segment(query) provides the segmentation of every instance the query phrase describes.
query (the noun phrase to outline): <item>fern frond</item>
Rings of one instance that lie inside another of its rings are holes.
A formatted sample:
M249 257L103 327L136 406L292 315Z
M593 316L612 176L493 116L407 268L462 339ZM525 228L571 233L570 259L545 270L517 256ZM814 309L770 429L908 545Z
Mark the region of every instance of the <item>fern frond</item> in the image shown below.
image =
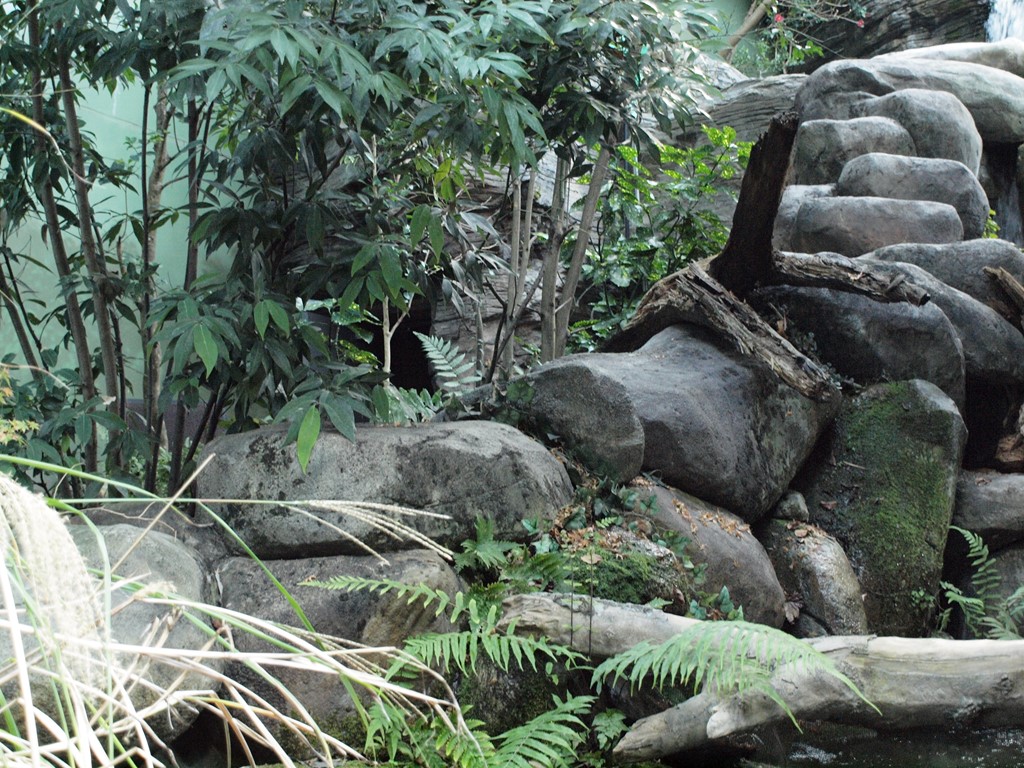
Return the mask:
M561 768L574 764L576 749L586 736L586 727L579 717L588 711L595 700L592 696L569 697L564 702L555 697L555 707L522 725L507 731L497 737L498 747L491 765L512 768Z
M457 395L471 388L481 381L481 377L475 370L475 364L471 361L467 361L465 353L461 352L452 342L415 332L413 333L420 341L425 353L444 389L453 394Z
M398 598L407 597L407 605L419 601L427 608L436 603L435 616L439 616L452 608L450 620L455 621L455 617L464 609L463 605L464 597L462 593L458 593L454 598L444 591L422 584L412 584L386 579L375 579L344 575L339 575L326 580L308 580L301 582L300 586L311 586L329 590L350 592L357 591L365 591L381 594L395 593Z
M456 668L465 674L475 670L481 653L500 669L507 672L511 667L536 670L540 659L574 665L583 658L580 654L562 646L552 644L544 638L515 635L513 626L503 634L492 630L483 632L478 628L460 632L440 633L427 633L406 640L405 651L426 665L446 669Z
M491 518L481 515L476 518L476 540L467 540L462 543L463 553L454 556L457 571L477 567L499 569L507 563L507 553L517 548L518 544L494 539L494 522Z
M737 621L702 622L658 645L644 642L602 663L593 672L593 684L598 691L606 681L626 680L633 687L646 680L658 687L692 685L696 688L724 695L752 690L760 690L781 706L790 718L795 720L790 709L771 685L772 674L781 667L788 666L797 671L822 672L836 678L870 705L851 680L840 671L829 658L808 644L781 631L766 626Z

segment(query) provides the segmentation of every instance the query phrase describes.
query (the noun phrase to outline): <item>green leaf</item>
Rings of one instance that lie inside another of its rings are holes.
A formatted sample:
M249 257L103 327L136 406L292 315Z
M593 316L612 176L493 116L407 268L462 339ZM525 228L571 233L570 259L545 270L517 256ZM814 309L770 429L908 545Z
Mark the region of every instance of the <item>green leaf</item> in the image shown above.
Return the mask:
M260 338L263 339L265 334L266 329L269 323L270 315L268 305L270 302L264 299L257 303L253 308L253 317L256 330Z
M201 324L197 324L194 330L193 339L193 345L196 353L202 361L206 369L206 376L209 378L215 367L218 357L218 348L213 335L209 328L205 325Z
M290 330L290 322L288 313L286 309L278 303L270 300L266 300L270 316L274 323L284 334L288 334Z
M349 440L355 440L355 429L354 413L350 404L339 397L331 397L323 400L321 404L325 411L331 423L337 431Z
M319 410L315 404L309 407L301 422L296 441L297 456L302 472L306 471L312 451L321 430L321 419Z
M440 258L443 251L445 241L445 237L441 220L436 216L432 216L429 221L428 226L428 231L432 252L436 258Z
M417 246L422 238L427 225L433 218L431 208L425 204L421 204L414 209L411 216L410 229L410 243L413 247Z

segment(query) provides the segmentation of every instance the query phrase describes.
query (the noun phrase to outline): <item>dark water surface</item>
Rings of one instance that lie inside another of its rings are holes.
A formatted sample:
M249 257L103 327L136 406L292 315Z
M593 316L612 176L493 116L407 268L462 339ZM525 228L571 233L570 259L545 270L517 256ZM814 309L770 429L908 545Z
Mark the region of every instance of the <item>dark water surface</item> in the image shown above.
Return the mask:
M1010 729L953 734L932 731L904 734L854 735L835 738L819 737L809 734L800 737L791 745L788 758L780 764L793 768L823 766L831 768L1024 768L1024 730Z

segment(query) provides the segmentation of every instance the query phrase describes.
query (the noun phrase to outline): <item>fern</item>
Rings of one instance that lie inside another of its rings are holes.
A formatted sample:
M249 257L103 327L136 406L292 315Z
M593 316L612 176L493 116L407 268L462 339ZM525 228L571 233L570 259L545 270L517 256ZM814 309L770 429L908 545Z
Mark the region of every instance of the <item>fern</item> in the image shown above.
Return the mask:
M512 768L559 768L575 764L575 751L586 737L586 727L579 717L588 711L595 700L592 696L569 696L563 701L556 698L554 708L538 716L527 723L504 732L496 740L499 745L491 765Z
M484 516L478 516L475 523L476 531L476 538L462 542L463 553L454 555L456 569L460 571L467 569L481 568L498 570L507 564L507 554L518 547L515 543L496 540L494 536L494 520Z
M778 704L798 727L793 712L771 684L772 673L784 666L800 670L823 672L839 680L870 705L850 679L841 672L829 658L806 643L783 632L766 626L737 621L701 623L656 646L645 641L599 665L593 673L593 683L598 692L609 679L612 684L624 679L634 687L643 681L651 681L656 687L675 686L690 686L724 695L752 690L761 692Z
M966 629L975 636L993 639L1020 639L1020 623L1024 620L1024 585L1008 597L1001 596L1002 580L988 547L980 535L956 526L951 526L951 530L955 530L963 536L968 546L967 559L973 569L972 582L974 596L965 595L962 590L947 582L942 582L946 600L949 606L940 616L939 625L942 629L947 625L953 608L959 608L963 615Z
M482 379L475 369L475 363L467 360L465 355L452 342L415 332L415 336L419 339L429 361L434 368L435 374L440 381L442 388L453 396L458 396L479 383Z

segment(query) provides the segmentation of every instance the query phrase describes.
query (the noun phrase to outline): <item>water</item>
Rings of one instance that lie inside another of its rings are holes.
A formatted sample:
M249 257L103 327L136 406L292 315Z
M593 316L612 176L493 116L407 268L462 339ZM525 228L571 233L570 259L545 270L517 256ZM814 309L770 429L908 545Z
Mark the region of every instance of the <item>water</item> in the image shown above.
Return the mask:
M782 764L790 768L816 768L821 765L830 768L1019 768L1024 762L1024 731L1018 729L969 732L954 734L947 732L914 732L902 734L867 735L867 731L838 738L817 738L808 734L801 737L791 746L788 757Z
M986 26L987 37L991 42L1010 38L1024 39L1024 0L993 0L989 17Z

